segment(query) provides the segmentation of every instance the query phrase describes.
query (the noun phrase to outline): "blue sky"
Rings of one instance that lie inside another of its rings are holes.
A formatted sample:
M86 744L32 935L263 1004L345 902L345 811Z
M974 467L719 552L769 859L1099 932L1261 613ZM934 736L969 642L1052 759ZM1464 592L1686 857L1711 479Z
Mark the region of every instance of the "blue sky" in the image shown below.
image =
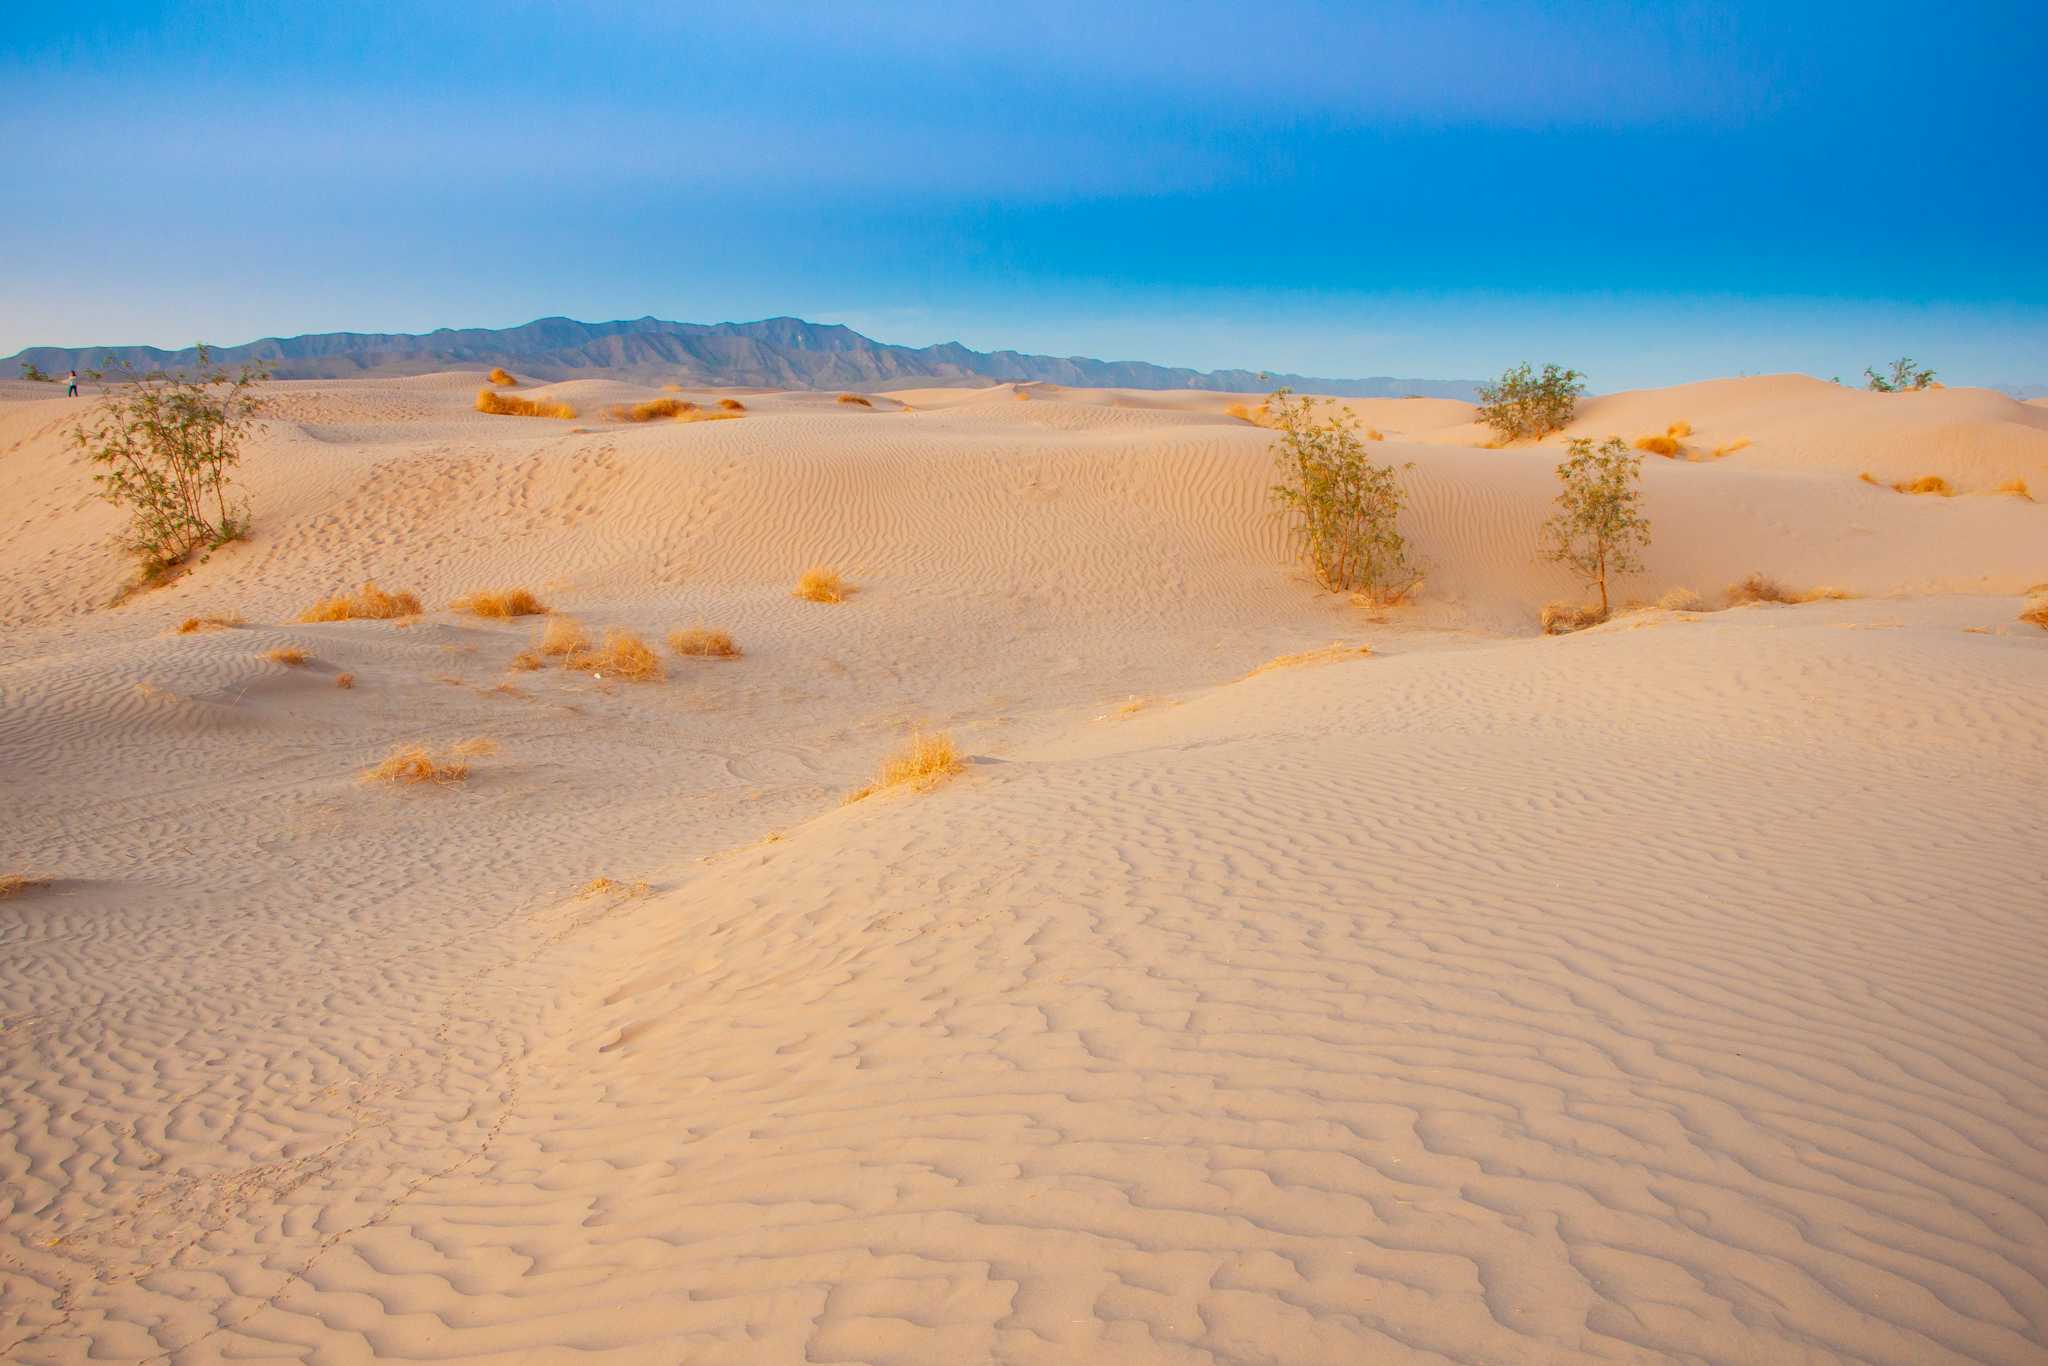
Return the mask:
M847 323L881 339L1334 375L1484 376L1526 358L1579 366L1600 390L1781 369L1847 375L1906 351L1958 382L2048 382L2048 9L2036 3L1689 3L1087 4L570 4L127 4L9 7L0 20L0 133L10 151L0 232L0 355L29 344L237 342L272 333L509 325L547 314L716 321L786 314Z

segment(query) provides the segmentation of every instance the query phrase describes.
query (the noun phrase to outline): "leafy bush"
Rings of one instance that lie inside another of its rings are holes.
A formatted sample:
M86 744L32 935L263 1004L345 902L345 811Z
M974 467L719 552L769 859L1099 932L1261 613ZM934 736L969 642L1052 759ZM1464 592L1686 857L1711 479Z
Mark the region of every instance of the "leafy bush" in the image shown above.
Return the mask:
M21 365L21 379L28 381L46 383L55 383L55 377L34 363L25 361Z
M207 348L200 346L194 372L138 371L122 365L88 375L113 387L72 429L73 442L99 470L93 477L105 498L131 513L127 547L143 561L145 575L157 575L194 554L245 536L249 521L248 503L232 497L231 480L246 440L265 404L257 388L269 373L254 365L232 373L211 363Z
M1568 458L1556 468L1563 488L1556 501L1561 510L1545 524L1546 558L1567 566L1600 592L1599 615L1602 620L1609 614L1608 575L1638 572L1643 568L1637 550L1650 544L1649 525L1639 511L1640 456L1632 455L1619 437L1610 438L1596 450L1588 437L1570 441Z
M1903 357L1893 362L1888 376L1881 376L1869 368L1865 371L1869 389L1879 392L1892 393L1925 389L1934 383L1935 373L1932 369L1916 368L1915 362L1910 357Z
M1316 399L1291 397L1290 389L1277 390L1264 405L1268 423L1280 432L1272 446L1284 480L1272 487L1272 496L1299 518L1305 558L1318 584L1329 591L1361 590L1380 602L1396 602L1419 582L1397 522L1405 496L1398 478L1402 467L1372 464L1351 414L1340 408L1319 420Z
M1580 372L1546 364L1540 376L1534 374L1530 365L1526 363L1505 373L1497 384L1480 384L1478 419L1498 432L1504 440L1541 437L1566 426L1575 414L1577 398L1585 391Z

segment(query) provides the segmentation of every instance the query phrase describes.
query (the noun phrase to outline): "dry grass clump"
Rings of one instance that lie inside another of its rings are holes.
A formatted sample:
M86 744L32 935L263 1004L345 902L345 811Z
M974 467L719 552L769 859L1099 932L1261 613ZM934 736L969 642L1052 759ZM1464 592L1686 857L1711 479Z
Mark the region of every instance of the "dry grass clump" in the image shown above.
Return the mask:
M1243 677L1249 679L1271 671L1288 668L1326 664L1370 656L1372 652L1369 646L1335 643L1318 649L1288 654L1277 657L1257 667Z
M1751 439L1746 437L1741 437L1729 443L1713 448L1711 457L1718 459L1745 449L1752 444Z
M1695 591L1686 587L1680 587L1669 590L1658 599L1656 606L1661 609L1670 611L1701 612L1709 610L1703 598Z
M1633 445L1635 449L1669 458L1676 458L1680 453L1682 448L1678 440L1668 435L1645 435L1635 439Z
M1955 490L1945 478L1937 475L1931 475L1904 482L1895 483L1891 486L1895 491L1908 494L1948 497L1954 496Z
M2032 497L2026 481L2020 477L2000 484L1994 491L2000 494L2007 494L2031 501Z
M470 765L458 759L438 759L423 745L413 744L396 747L385 758L362 774L361 779L364 783L417 784L449 785L464 781L469 776Z
M303 623L318 623L357 619L388 619L419 615L422 609L419 597L409 592L386 593L372 581L366 581L357 592L324 599L301 614L299 621Z
M697 657L736 658L742 653L728 632L699 626L672 631L667 638L670 647L677 655Z
M575 419L578 411L566 402L535 400L519 396L502 394L485 387L479 390L475 404L476 410L487 414L560 419Z
M561 656L574 654L589 649L589 639L581 624L573 618L550 615L535 642L534 650L541 656ZM537 664L521 667L538 667Z
M793 592L795 597L818 603L841 603L854 591L836 570L822 566L814 566L804 572Z
M612 420L640 423L652 421L658 418L674 418L696 410L697 404L677 398L663 398L634 404L620 404L611 406L607 411Z
M1553 602L1542 607L1540 618L1542 630L1547 635L1559 635L1577 631L1601 624L1608 618L1596 605L1581 605Z
M633 898L645 897L651 893L651 885L642 879L629 885L605 876L599 876L584 885L577 894L580 899L596 896L621 896Z
M353 688L355 679L352 673L344 672L337 675L334 681L334 686L339 689L348 690Z
M836 396L836 402L841 404L868 407L872 407L872 401L866 397L849 392L843 392Z
M886 789L905 785L915 791L927 791L959 771L963 765L952 739L944 734L921 733L913 736L907 748L884 762L875 782L849 793L845 800L847 805Z
M11 898L31 889L47 885L49 879L33 875L14 873L0 874L0 899Z
M725 411L735 413L742 413L747 411L746 407L742 401L734 398L727 397L719 399L718 406Z
M495 367L489 372L488 379L491 384L501 386L516 386L520 381L503 367Z
M540 652L534 649L519 652L508 664L509 668L522 671L531 671L540 669L545 662Z
M191 634L238 627L244 624L243 618L236 614L214 616L194 616L185 618L175 629L175 634Z
M477 591L457 600L451 604L451 610L467 612L479 617L495 619L508 619L522 616L546 614L549 610L533 593L523 588L510 588L494 591Z
M2030 603L2022 612L2018 618L2021 622L2034 625L2048 631L2048 597Z
M1258 426L1270 425L1270 405L1264 402L1252 408L1241 402L1229 405L1224 409L1225 415Z
M265 653L264 658L272 662L289 667L302 667L309 661L305 650L291 646L279 646L271 649Z
M459 742L449 748L448 752L451 756L464 757L481 757L496 754L499 745L493 738L480 736Z
M1384 441L1385 437L1383 433L1375 428L1368 428L1364 434L1366 440L1373 441Z
M629 681L658 681L666 675L660 656L636 634L619 628L607 628L602 645L577 651L564 657L563 668L613 676Z
M1689 422L1683 420L1670 424L1667 428L1666 435L1675 440L1681 440L1692 435L1693 430Z
M1756 603L1768 603L1793 605L1832 600L1845 600L1854 596L1846 590L1831 586L1823 586L1801 591L1790 590L1762 573L1752 573L1742 580L1727 587L1726 594L1729 605L1738 606Z

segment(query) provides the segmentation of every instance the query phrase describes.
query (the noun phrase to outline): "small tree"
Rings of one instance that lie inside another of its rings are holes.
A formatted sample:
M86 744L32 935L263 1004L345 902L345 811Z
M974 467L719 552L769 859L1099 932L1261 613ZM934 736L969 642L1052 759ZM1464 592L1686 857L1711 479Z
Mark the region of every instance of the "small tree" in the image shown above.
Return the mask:
M1650 544L1649 523L1640 515L1638 487L1641 456L1632 454L1620 438L1612 436L1596 450L1590 438L1571 439L1568 456L1556 471L1564 488L1556 500L1560 511L1545 524L1546 558L1567 566L1599 590L1601 619L1609 613L1608 575L1640 572L1642 565L1637 550Z
M1880 392L1891 393L1926 389L1934 382L1935 373L1932 369L1916 368L1915 362L1910 357L1902 357L1892 363L1889 376L1882 376L1867 367L1865 372L1869 389Z
M1298 516L1307 563L1318 584L1329 591L1360 590L1382 603L1397 601L1416 586L1420 576L1408 561L1406 543L1397 526L1404 495L1399 480L1400 467L1370 463L1354 417L1335 404L1329 417L1318 419L1314 398L1290 398L1291 391L1283 387L1269 396L1266 421L1280 432L1273 449L1284 479L1272 488L1273 497Z
M93 477L104 497L132 514L127 547L143 561L145 574L154 574L245 534L249 517L247 501L234 499L229 483L243 444L265 404L257 389L269 372L252 365L232 373L211 363L207 349L201 345L194 373L143 372L110 363L108 370L90 372L89 378L113 384L109 392L73 428L73 441L99 469Z
M1577 400L1584 390L1581 373L1546 363L1540 376L1534 374L1530 365L1526 363L1506 372L1497 384L1480 384L1478 419L1493 428L1506 440L1541 437L1566 426L1574 416Z
M33 382L54 383L56 378L44 370L33 362L23 361L20 367L22 379Z

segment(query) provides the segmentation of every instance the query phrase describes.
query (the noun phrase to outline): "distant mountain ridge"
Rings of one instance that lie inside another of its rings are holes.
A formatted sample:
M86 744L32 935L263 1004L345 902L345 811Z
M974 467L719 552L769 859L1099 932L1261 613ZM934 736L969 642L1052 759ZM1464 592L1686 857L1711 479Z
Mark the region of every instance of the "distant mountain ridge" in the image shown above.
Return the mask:
M1354 397L1475 397L1474 381L1387 378L1337 379L1232 369L1206 372L1139 362L1033 355L1007 350L981 354L955 342L917 348L880 343L846 327L781 317L746 323L690 324L651 318L589 324L554 316L507 329L441 329L425 334L321 333L210 348L215 360L233 367L252 360L267 363L279 379L414 375L441 370L503 366L528 379L563 380L597 375L711 386L834 388L1041 382L1083 387L1261 392L1283 385L1306 391ZM139 368L175 368L193 363L195 351L120 346L30 347L0 363L0 373L11 379L25 362L56 374L99 367L109 358Z

